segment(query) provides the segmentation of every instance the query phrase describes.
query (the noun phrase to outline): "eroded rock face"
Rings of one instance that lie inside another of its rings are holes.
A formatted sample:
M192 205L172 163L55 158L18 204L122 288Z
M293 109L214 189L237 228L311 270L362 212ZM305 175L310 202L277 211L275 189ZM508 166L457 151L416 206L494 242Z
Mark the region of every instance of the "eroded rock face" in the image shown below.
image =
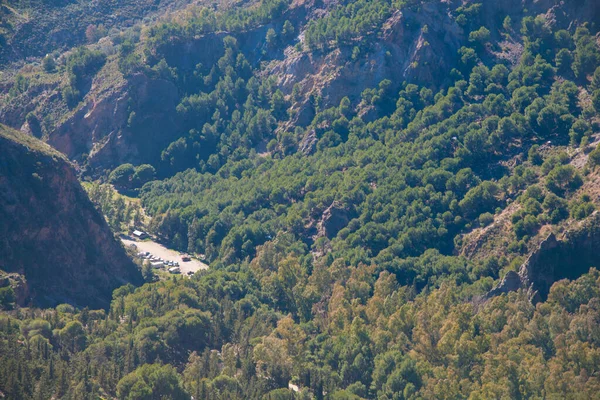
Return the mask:
M324 212L317 226L317 237L326 237L330 239L336 236L339 231L349 224L351 212L340 203L335 200Z
M127 283L142 284L141 274L117 241L103 218L95 208L80 185L71 165L56 153L46 150L46 146L33 139L23 142L18 140L19 134L0 125L0 147L2 151L0 158L0 270L21 274L26 278L31 296L35 305L50 306L65 302L80 306L89 306L93 308L105 308L109 306L113 289Z
M566 232L560 240L552 233L532 252L520 268L519 272L509 272L499 284L487 294L487 298L520 289L529 290L532 301L536 302L545 300L553 283L562 279L575 279L589 271L590 267L600 266L600 219L600 213L595 212L592 216Z
M313 154L316 149L316 144L318 140L317 137L316 132L313 128L312 130L306 132L301 141L298 147L300 152L307 156Z
M92 95L86 96L83 104L78 110L56 127L54 131L49 133L48 143L72 159L76 159L83 154L87 154L88 165L93 170L113 168L125 162L144 163L154 162L160 155L161 144L166 145L171 140L170 135L177 127L175 108L179 101L177 89L172 82L161 79L150 79L141 73L116 86L103 89L92 89ZM138 119L129 118L134 112Z
M487 294L488 299L489 298L501 295L501 294L506 293L517 290L522 287L522 283L520 275L514 271L508 271L499 284Z
M2 271L0 271L0 288L12 287L14 295L14 303L20 306L24 306L28 305L31 299L28 285L25 277L17 273L5 273Z
M446 83L440 81L439 76L449 76L450 71L456 64L457 54L464 32L449 15L446 6L440 3L427 3L417 11L395 12L384 24L380 39L375 41L369 50L353 59L353 46L346 46L326 52L301 53L288 49L283 60L272 62L264 75L277 76L279 85L285 93L290 93L294 85L298 84L303 95L307 97L311 93L318 93L321 97L323 108L337 106L342 98L347 96L355 103L360 100L360 95L364 89L376 87L383 79L392 80L392 91L398 91L402 82L417 83L430 87L433 82ZM298 117L304 119L296 121L301 125L306 125L305 108L310 105L307 100L299 105Z

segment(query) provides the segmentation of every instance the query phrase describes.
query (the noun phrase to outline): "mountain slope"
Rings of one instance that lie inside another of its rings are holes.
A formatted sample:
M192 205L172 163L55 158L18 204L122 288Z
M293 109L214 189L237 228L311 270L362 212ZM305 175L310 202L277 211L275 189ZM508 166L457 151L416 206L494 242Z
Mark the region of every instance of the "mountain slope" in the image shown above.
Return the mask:
M94 207L77 180L74 169L60 154L38 140L0 125L0 146L2 153L0 160L0 269L10 272L18 272L26 277L35 303L41 305L55 305L59 303L69 303L97 308L108 307L113 289L127 283L140 284L142 280L139 272L114 237L103 218Z
M44 139L77 163L83 172L137 199L145 211L137 220L169 246L205 259L211 267L190 277L171 276L135 289L126 285L114 291L109 311L74 310L66 306L0 314L0 389L8 398L25 399L250 399L355 400L595 398L600 391L600 281L598 248L600 241L600 47L597 0L448 0L262 0L247 2L220 1L215 7L192 7L107 40L62 54L48 68L31 64L0 77L0 119ZM123 229L122 196L113 201L112 190L89 190L116 230ZM9 291L0 286L0 302Z

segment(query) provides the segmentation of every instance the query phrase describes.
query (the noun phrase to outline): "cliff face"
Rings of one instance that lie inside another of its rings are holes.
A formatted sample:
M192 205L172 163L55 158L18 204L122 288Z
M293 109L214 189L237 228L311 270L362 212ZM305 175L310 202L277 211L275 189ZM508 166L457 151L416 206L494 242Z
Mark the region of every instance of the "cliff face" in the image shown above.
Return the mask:
M159 79L150 79L142 74L135 75L128 81L123 79L114 71L104 71L106 75L119 76L118 83L114 85L98 85L105 76L100 76L95 80L95 85L77 110L64 119L48 136L48 143L72 159L75 159L86 153L88 164L91 169L113 168L125 162L144 163L153 163L160 159L160 150L170 142L169 133L177 129L175 108L179 101L176 87L170 81ZM132 110L137 116L135 127L131 126L130 119Z
M517 273L509 272L504 278L493 290L488 293L488 297L494 296L523 288L529 290L532 301L537 302L546 299L553 283L562 279L575 279L587 272L590 267L600 267L600 252L596 249L600 248L600 213L597 212L577 226L569 230L559 239L552 233L533 251Z
M299 52L291 48L286 49L283 59L272 61L264 71L264 75L277 77L280 88L286 93L291 93L293 86L298 84L303 98L297 106L297 116L293 122L302 125L308 124L314 116L309 97L313 93L320 94L323 108L337 106L343 97L348 96L352 102L359 103L362 90L375 87L384 79L389 79L392 83L392 91L397 92L403 82L416 83L435 88L435 82L443 86L447 82L439 77L449 77L450 70L456 65L457 53L464 35L463 31L450 17L448 8L443 5L426 3L419 12L409 11L396 11L384 24L379 39L356 58L352 56L354 46L344 46L329 51ZM299 40L304 41L302 32ZM310 8L310 3L303 6Z
M26 277L33 302L39 305L50 306L65 302L96 308L108 307L114 289L126 283L141 284L142 280L140 273L115 238L103 218L96 210L77 180L74 170L64 158L41 142L0 125L0 230L0 269L21 274Z

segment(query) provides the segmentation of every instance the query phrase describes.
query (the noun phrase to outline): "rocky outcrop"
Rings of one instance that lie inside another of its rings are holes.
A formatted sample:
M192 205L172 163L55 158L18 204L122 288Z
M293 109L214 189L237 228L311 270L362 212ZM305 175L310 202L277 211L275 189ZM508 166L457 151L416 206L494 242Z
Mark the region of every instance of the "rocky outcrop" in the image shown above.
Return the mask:
M570 229L559 239L552 233L532 252L520 268L518 274L514 272L507 273L503 280L487 294L488 298L504 293L521 289L529 290L530 297L534 303L546 299L553 283L562 279L575 279L588 271L590 267L600 266L600 221L600 213L596 212L592 216L576 226Z
M351 216L351 212L339 202L335 201L324 211L317 225L317 237L326 237L330 239L336 236L339 231L345 227L346 227L350 220Z
M376 87L383 79L392 80L392 91L398 91L403 81L417 83L430 87L434 83L442 85L446 83L438 77L448 77L457 60L457 52L465 35L449 14L449 9L442 3L426 3L417 11L397 11L384 23L380 39L374 41L372 45L355 60L352 55L354 46L344 46L329 52L298 52L288 47L284 59L272 62L264 74L278 77L278 83L284 92L290 93L294 85L298 84L305 100L297 104L298 124L303 125L310 123L305 109L312 107L308 96L314 93L320 95L323 108L337 106L342 98L347 96L356 104L360 99L360 95L364 89Z
M531 15L544 15L549 24L555 25L560 29L564 29L573 28L572 24L580 25L586 22L594 22L599 20L600 16L600 3L596 0L580 0L576 1L560 0L507 0L503 1L482 1L482 18L486 24L485 26L492 31L499 29L504 19L507 15L512 17L513 21L517 21L522 18L524 9L528 10Z
M48 136L48 143L72 159L77 159L84 154L88 155L86 160L91 170L101 170L115 167L125 162L140 163L156 162L160 156L161 145L166 146L171 139L170 134L177 126L175 108L179 101L177 89L172 82L162 79L151 79L143 74L138 74L127 80L117 79L115 85L92 88L80 107L57 126ZM121 76L117 71L110 71L110 68L94 80L98 87L110 77ZM134 120L130 117L133 112L138 117Z
M513 271L508 271L500 283L493 288L487 295L489 298L513 291L517 291L522 285L521 277L517 272Z
M17 273L6 273L0 270L0 290L4 288L11 288L14 295L14 299L2 299L6 303L0 305L1 306L6 309L11 308L15 305L24 306L28 305L31 299L28 285L24 276Z
M139 270L127 256L123 248L113 235L101 214L96 210L77 180L74 169L60 154L41 142L0 125L0 210L0 270L23 275L26 279L34 305L51 306L65 302L80 306L89 306L93 308L105 308L109 306L113 290L126 283L141 284L142 280Z
M299 151L303 153L303 154L307 156L313 154L316 149L316 144L318 140L315 129L306 132L303 137L298 147Z

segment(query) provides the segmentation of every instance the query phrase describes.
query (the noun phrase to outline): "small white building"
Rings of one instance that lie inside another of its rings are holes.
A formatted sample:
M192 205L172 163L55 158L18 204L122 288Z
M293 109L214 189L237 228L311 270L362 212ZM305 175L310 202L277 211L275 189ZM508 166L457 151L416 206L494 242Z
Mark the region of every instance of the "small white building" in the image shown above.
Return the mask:
M132 233L135 238L140 239L144 239L148 237L148 234L142 231L138 230L134 230L133 233Z

